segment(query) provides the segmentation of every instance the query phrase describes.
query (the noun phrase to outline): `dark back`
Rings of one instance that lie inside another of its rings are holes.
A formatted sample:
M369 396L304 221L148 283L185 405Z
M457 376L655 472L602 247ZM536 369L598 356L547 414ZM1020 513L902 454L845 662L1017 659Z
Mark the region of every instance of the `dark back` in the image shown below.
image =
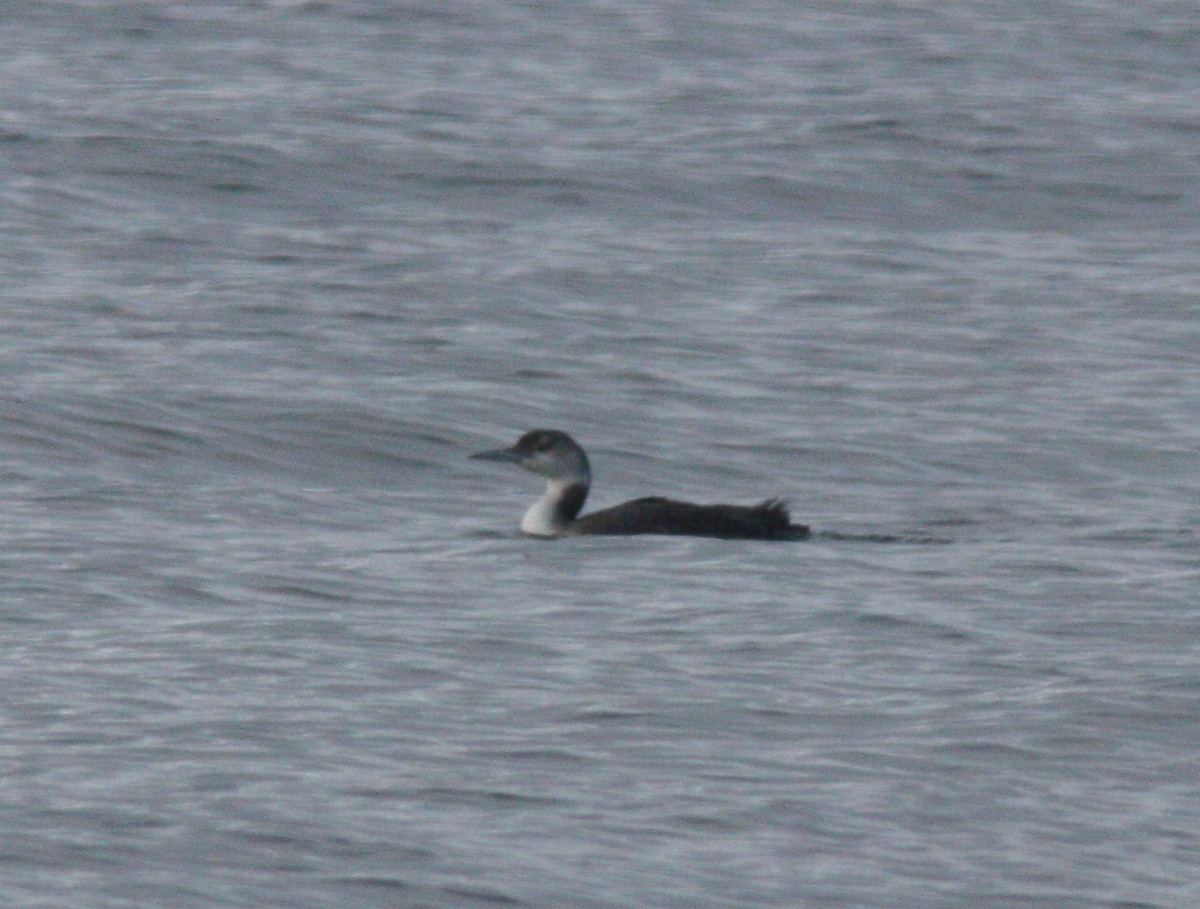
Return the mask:
M755 506L743 506L720 504L700 505L655 497L634 500L580 517L569 529L569 533L587 535L621 535L644 534L686 535L733 539L751 539L770 540L801 539L809 534L807 526L791 524L787 503L780 500L767 500Z

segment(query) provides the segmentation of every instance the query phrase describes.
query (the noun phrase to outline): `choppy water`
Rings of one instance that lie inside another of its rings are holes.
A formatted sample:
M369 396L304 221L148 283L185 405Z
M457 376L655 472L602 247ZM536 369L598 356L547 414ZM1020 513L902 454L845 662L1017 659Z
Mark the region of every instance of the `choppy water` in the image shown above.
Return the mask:
M0 902L11 907L1114 907L1190 908L1200 903L1200 369L1197 158L1200 21L1192 4L778 3L79 3L9 6L1 32L0 577ZM514 534L537 480L465 459L536 425L568 429L591 450L598 506L647 493L741 502L781 494L819 537L800 545L669 539L529 541Z

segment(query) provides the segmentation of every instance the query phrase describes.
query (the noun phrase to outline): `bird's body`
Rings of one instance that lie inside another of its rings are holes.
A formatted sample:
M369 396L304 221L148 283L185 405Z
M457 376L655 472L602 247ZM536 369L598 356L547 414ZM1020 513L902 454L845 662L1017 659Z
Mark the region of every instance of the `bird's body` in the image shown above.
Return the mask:
M521 531L532 536L667 534L739 539L780 540L803 539L809 535L809 527L791 523L786 503L774 498L752 506L719 504L701 505L657 497L642 498L580 516L591 484L590 466L585 452L569 435L555 430L534 430L524 434L512 448L480 452L472 458L514 463L547 478L547 492L527 511L521 523Z

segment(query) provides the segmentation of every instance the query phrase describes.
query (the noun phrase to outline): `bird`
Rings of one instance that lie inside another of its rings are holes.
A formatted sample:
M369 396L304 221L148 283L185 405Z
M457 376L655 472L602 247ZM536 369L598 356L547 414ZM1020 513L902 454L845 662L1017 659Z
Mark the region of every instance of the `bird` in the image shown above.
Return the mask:
M803 540L811 534L809 526L791 523L788 505L783 499L769 498L756 505L697 504L658 497L640 498L580 516L591 485L590 463L584 449L567 433L551 429L535 429L523 434L512 447L483 451L470 455L470 459L512 463L547 479L546 493L526 511L520 525L521 531L529 536L545 538L582 535L625 535L648 534L696 536L729 539L772 540Z

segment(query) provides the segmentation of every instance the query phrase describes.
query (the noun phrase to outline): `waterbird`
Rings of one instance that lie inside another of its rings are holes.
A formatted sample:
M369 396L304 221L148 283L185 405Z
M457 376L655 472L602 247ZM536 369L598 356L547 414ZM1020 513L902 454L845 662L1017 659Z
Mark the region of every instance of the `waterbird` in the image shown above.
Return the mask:
M641 498L580 516L591 485L590 465L584 449L567 433L550 429L534 429L522 435L512 447L472 453L471 459L513 463L547 479L546 493L526 511L519 528L529 536L665 534L753 540L800 540L810 536L809 526L792 523L786 501L773 498L751 506L720 504L702 505L658 497Z

